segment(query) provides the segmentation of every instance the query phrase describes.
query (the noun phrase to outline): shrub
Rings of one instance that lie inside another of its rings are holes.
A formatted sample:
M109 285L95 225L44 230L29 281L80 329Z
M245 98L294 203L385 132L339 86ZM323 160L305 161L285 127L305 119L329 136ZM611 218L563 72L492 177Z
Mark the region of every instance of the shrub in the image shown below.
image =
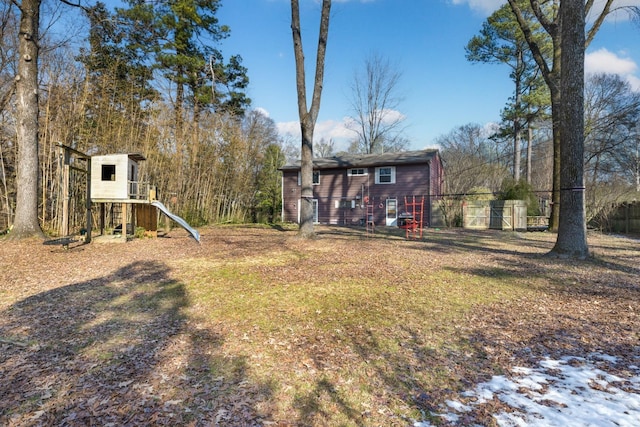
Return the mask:
M503 180L502 188L498 197L498 200L524 200L527 204L527 216L536 216L540 215L539 201L537 196L533 190L532 186L525 181L516 181L512 179Z

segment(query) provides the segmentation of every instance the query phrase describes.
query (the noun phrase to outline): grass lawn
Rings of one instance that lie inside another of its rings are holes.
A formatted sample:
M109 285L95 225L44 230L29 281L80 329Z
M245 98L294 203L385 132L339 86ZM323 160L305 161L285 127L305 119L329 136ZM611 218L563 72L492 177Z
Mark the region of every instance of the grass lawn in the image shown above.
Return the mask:
M447 426L448 421L436 415L452 399L495 375L508 375L512 366L533 366L545 357L584 356L598 352L619 358L608 370L623 377L640 363L640 239L589 233L592 259L577 262L544 257L554 244L554 234L456 230L427 230L422 241L407 241L399 229L383 229L371 239L360 229L318 226L317 240L299 240L294 229L230 226L201 229L201 246L179 228L158 239L137 239L124 244L72 244L69 250L36 242L0 242L0 425L27 426L45 425L344 426L408 426L418 421ZM495 400L478 405L460 424L495 425L495 413L505 405Z

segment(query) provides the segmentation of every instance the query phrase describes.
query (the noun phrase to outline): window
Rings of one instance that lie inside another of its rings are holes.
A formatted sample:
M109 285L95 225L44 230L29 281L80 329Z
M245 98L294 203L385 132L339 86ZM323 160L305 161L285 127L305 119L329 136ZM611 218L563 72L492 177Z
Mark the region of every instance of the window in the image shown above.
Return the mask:
M367 175L367 169L365 168L351 168L353 169L348 169L348 173L347 171L348 176L358 176Z
M319 185L320 183L320 172L318 171L313 171L312 184L313 185ZM298 185L301 185L301 173L299 170L298 175Z
M395 184L395 167L380 167L376 168L376 172L375 181L376 184Z
M354 209L356 206L356 202L357 201L353 200L339 199L341 200L336 200L334 201L334 205L335 209Z
M116 165L104 164L102 165L101 174L101 180L104 181L115 181L116 179Z

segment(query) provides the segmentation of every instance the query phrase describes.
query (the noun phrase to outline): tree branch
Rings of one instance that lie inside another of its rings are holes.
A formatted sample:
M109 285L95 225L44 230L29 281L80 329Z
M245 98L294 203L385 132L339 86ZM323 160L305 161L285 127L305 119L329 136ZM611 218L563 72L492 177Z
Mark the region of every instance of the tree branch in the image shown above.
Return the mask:
M69 6L81 8L83 11L87 12L91 9L87 7L82 5L80 2L80 0L77 0L77 2L72 2L68 0L60 0L60 2Z
M558 30L558 16L557 12L554 12L553 20L550 20L542 9L541 5L539 0L530 0L530 4L533 11L540 23L550 35L555 34ZM509 2L512 6L517 2L509 0ZM554 5L557 1L559 0L554 0Z
M587 33L585 43L585 49L589 46L592 41L600 28L605 19L610 13L613 0L607 0L607 1L602 11L596 20L591 28ZM587 15L593 3L593 0L589 0L586 5L589 9L584 10Z
M536 42L531 27L525 18L516 0L508 0L508 1L521 29L534 58L538 66L541 70L544 78L549 84L549 80L548 78L551 73L551 70L544 57L539 46ZM538 11L533 11L553 40L557 30L557 25L551 25L541 11L538 2L534 0L530 0L533 8L534 2L537 6ZM542 23L544 18L547 24ZM541 12L541 16L536 15ZM550 31L554 31L554 33L549 32Z
M309 113L314 124L318 115L323 84L323 80L325 64L326 50L327 44L331 4L331 0L323 0L317 53L314 88L311 107Z
M306 91L305 78L304 55L301 36L300 13L298 0L291 0L292 18L292 22L291 26L294 45L294 51L296 67L296 83L298 98L298 102L299 116L301 121L307 114L307 110Z

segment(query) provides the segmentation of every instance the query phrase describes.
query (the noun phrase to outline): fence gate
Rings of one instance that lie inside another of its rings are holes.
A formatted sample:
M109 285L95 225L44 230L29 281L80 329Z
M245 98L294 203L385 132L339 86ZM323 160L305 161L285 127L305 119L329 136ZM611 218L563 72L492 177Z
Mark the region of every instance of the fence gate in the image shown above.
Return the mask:
M465 202L463 209L464 223L464 228L473 229L482 229L517 230L526 229L527 225L527 207L525 202L521 200L495 200L491 201L475 201Z
M512 229L513 206L506 206L502 204L496 205L492 203L490 207L490 224L489 228L502 230L507 229Z
M487 203L481 202L466 202L463 206L463 224L464 228L473 229L487 229L489 222L489 207Z

